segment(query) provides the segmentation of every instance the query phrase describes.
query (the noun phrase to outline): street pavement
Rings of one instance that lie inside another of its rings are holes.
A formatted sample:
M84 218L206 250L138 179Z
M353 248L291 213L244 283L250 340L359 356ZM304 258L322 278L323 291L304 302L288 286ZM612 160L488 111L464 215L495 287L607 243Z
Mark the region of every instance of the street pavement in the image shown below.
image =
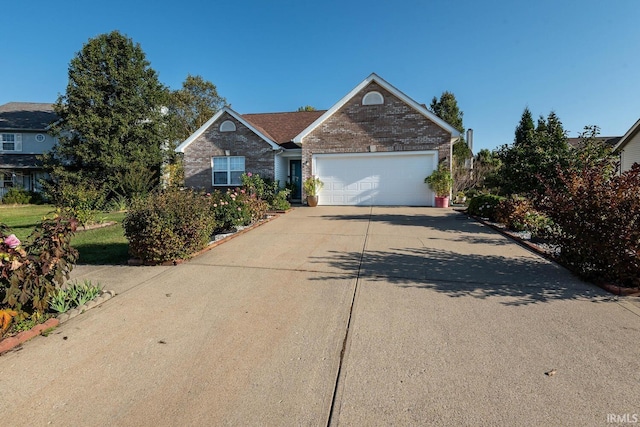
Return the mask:
M377 425L603 425L614 418L640 416L640 359L638 353L640 306L635 298L616 298L484 226L450 209L394 207L300 207L180 265L160 267L78 266L73 277L91 279L119 295L65 323L46 337L37 337L20 348L0 356L1 419L9 425L99 426L330 425L362 426Z

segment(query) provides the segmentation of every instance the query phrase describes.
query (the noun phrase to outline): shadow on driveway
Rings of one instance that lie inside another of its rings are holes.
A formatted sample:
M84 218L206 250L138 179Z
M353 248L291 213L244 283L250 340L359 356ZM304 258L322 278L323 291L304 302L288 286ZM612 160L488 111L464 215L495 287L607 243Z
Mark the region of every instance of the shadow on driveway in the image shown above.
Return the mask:
M482 299L493 297L507 298L501 304L513 306L521 306L558 300L568 300L589 299L595 302L602 301L609 295L600 289L581 281L563 268L541 258L531 257L506 257L494 255L464 254L439 249L427 248L404 249L392 248L388 251L365 251L364 255L356 252L331 252L330 256L315 259L311 262L328 265L336 269L344 271L344 275L324 275L311 280L341 279L356 274L361 278L373 281L385 282L397 286L429 289L455 297L467 296Z

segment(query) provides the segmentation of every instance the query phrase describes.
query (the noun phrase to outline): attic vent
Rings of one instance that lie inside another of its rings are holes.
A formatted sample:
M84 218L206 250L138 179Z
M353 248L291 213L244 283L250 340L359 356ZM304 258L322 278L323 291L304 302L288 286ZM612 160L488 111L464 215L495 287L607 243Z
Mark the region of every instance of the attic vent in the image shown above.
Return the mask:
M222 123L221 122L220 129L219 127L220 132L232 132L236 131L236 127L235 123L230 120L227 120Z
M36 141L39 142L44 142L45 140L45 135L41 134L37 134L35 137Z
M364 95L362 102L363 105L379 105L384 103L384 99L381 93L380 93L376 91L371 91Z

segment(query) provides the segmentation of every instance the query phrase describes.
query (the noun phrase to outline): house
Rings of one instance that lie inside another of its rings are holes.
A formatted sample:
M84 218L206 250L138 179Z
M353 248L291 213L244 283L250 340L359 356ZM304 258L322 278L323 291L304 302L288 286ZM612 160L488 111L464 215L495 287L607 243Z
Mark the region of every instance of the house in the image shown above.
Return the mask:
M57 119L52 104L36 103L11 102L0 106L0 136L1 140L0 153L0 199L12 187L19 187L32 191L40 191L39 180L47 177L37 156L52 149L55 143L55 138L48 134L49 125Z
M451 163L453 143L460 137L459 132L427 109L375 74L371 74L329 109L325 111L254 114L240 114L228 107L221 110L175 149L184 155L185 182L188 187L210 190L240 185L240 176L246 172L257 173L261 176L293 184L295 188L294 197L303 198L301 184L306 177L317 176L325 183L319 194L319 205L399 205L430 206L434 205L434 196L423 180L442 162Z
M620 159L620 172L624 172L630 170L633 164L636 163L640 164L640 120L638 120L620 139L613 149L614 153L619 155Z

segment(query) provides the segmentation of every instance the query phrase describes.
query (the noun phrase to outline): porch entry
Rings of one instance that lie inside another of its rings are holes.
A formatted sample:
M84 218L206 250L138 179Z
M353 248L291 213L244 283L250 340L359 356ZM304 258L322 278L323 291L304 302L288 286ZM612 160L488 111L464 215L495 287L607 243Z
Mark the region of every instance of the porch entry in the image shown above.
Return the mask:
M302 190L301 186L302 182L301 159L297 159L295 160L290 160L289 165L290 174L289 176L289 180L292 185L292 190L291 199L300 200L302 195Z

